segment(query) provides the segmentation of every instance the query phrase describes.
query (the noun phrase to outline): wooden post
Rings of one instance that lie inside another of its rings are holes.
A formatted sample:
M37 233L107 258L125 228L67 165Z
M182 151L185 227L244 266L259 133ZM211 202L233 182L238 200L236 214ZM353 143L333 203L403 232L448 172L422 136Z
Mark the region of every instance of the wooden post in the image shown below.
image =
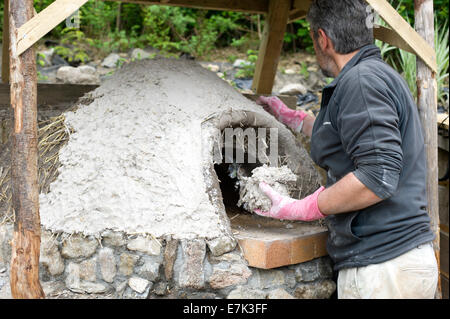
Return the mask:
M282 48L284 36L291 6L291 0L270 0L268 14L267 14L264 28L254 75L252 87L256 94L271 94L274 82L279 59Z
M9 42L10 44L9 37L9 9L8 11L9 4L9 0L4 0L4 8L3 25L3 29L2 52L2 75L1 73L3 83L8 83L9 81Z
M424 133L427 162L427 186L428 210L431 220L431 227L436 237L433 243L436 257L440 266L439 214L438 191L438 160L437 129L437 87L436 74L419 58L417 58L417 104L423 128ZM418 34L422 36L430 46L434 47L434 25L433 4L433 0L415 0L415 28ZM435 298L441 299L441 293L440 276L438 276L439 280Z
M22 54L18 56L17 45L17 29L34 16L33 0L15 0L10 2L9 26L10 30L10 93L11 105L14 111L12 135L11 162L12 203L15 214L15 221L12 245L12 252L10 276L10 282L12 297L21 299L36 298L44 298L44 293L39 281L40 227L38 192L37 105L37 76L35 50L31 47Z

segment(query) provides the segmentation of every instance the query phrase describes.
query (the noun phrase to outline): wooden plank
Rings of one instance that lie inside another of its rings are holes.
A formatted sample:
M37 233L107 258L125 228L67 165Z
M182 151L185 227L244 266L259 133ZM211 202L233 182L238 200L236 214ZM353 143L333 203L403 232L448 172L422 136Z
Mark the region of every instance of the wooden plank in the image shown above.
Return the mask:
M289 14L288 24L289 23L291 23L297 20L305 18L307 14L307 11L299 10L292 10Z
M84 4L89 0L56 0L51 4L18 29L18 54L20 55L60 23L70 16Z
M267 13L268 9L268 0L244 0L246 1L238 0L163 0L159 1L155 0L111 0L114 1L119 1L129 3L136 3L150 5L163 5L184 7L193 8L212 10L219 10L234 11L252 13L258 13L260 14Z
M1 73L3 83L9 83L9 28L9 13L8 9L9 5L9 0L4 0L4 6L3 25L3 29L2 52L2 75Z
M257 94L271 94L276 73L280 55L282 48L289 12L291 8L291 0L270 0L268 14L266 18L262 39L259 50L258 59L256 63L252 88Z
M292 9L295 10L300 10L306 12L308 12L311 4L312 2L312 0L294 0L293 2Z
M398 33L391 29L380 25L374 25L373 31L374 35L375 38L398 48L414 54L415 54L415 52L405 40L401 37L400 37Z
M37 103L38 107L56 109L67 107L72 105L81 97L86 93L96 89L99 85L89 85L67 84L51 84L37 83ZM9 85L4 84L0 84L0 107L9 107L9 99L10 89Z
M427 185L428 213L431 220L431 229L436 236L433 244L438 265L440 265L439 215L438 178L438 152L436 120L437 116L437 83L435 74L429 65L424 60L418 59L416 68L417 72L416 80L417 86L417 104L424 134L426 156L427 160ZM418 35L434 53L434 25L433 0L415 0L415 26ZM441 299L441 286L439 279L436 291L436 298Z
M260 218L255 218L251 215L238 213L234 216L230 216L231 229L242 250L244 257L250 265L248 266L264 269L270 269L304 262L327 255L326 244L328 233L326 227L308 224L293 222L290 223L292 228L287 229L285 224L279 220Z
M13 127L11 134L11 177L12 205L15 215L11 257L10 284L12 297L18 299L31 299L44 298L45 296L39 280L40 230L38 179L38 149L36 86L37 81L36 58L34 49L28 49L21 56L17 51L17 28L23 25L33 17L33 0L16 0L10 2L9 26L10 30L10 71L11 93L10 97L11 105L14 110Z
M385 0L366 0L372 7L385 21L395 32L399 34L412 49L417 56L424 61L426 65L430 67L435 73L437 71L436 55L432 45L431 45L411 27L391 5Z

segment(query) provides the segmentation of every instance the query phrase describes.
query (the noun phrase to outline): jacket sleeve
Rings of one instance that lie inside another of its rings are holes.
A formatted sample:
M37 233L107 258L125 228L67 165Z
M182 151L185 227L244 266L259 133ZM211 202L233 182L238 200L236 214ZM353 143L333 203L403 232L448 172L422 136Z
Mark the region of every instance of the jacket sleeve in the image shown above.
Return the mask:
M337 113L337 127L344 149L351 158L355 166L354 175L369 189L382 199L388 198L394 194L397 188L402 166L403 155L401 145L401 135L399 127L399 116L395 104L388 94L383 81L372 75L363 76L359 74L350 80L352 85L345 85L346 89L338 100L339 109Z

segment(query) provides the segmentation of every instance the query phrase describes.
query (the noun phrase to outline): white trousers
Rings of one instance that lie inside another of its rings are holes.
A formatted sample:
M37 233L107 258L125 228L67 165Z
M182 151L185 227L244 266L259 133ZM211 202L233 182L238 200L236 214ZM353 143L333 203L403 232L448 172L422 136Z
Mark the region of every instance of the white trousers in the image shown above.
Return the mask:
M404 254L391 260L382 263L369 265L362 267L343 269L339 271L337 287L339 299L430 299L434 298L438 280L438 268L432 244L428 243L411 250Z

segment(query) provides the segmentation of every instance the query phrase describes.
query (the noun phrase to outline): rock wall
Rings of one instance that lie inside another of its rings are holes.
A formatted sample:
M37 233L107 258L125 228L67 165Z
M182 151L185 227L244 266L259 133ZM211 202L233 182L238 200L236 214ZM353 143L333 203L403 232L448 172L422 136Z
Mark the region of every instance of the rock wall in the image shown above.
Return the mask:
M102 238L86 237L73 235L62 240L63 234L57 235L45 230L42 233L41 246L40 269L41 282L48 298L56 298L62 295L68 298L114 298L133 299L156 298L185 298L208 299L221 298L244 299L293 299L316 299L329 298L337 288L332 278L333 274L330 257L324 257L300 264L267 270L248 267L236 243L225 238L221 240L207 241L200 239L190 239L154 238L128 235L111 231L104 234ZM9 289L9 263L11 251L10 242L13 230L12 225L5 224L0 227L0 297L8 297Z

